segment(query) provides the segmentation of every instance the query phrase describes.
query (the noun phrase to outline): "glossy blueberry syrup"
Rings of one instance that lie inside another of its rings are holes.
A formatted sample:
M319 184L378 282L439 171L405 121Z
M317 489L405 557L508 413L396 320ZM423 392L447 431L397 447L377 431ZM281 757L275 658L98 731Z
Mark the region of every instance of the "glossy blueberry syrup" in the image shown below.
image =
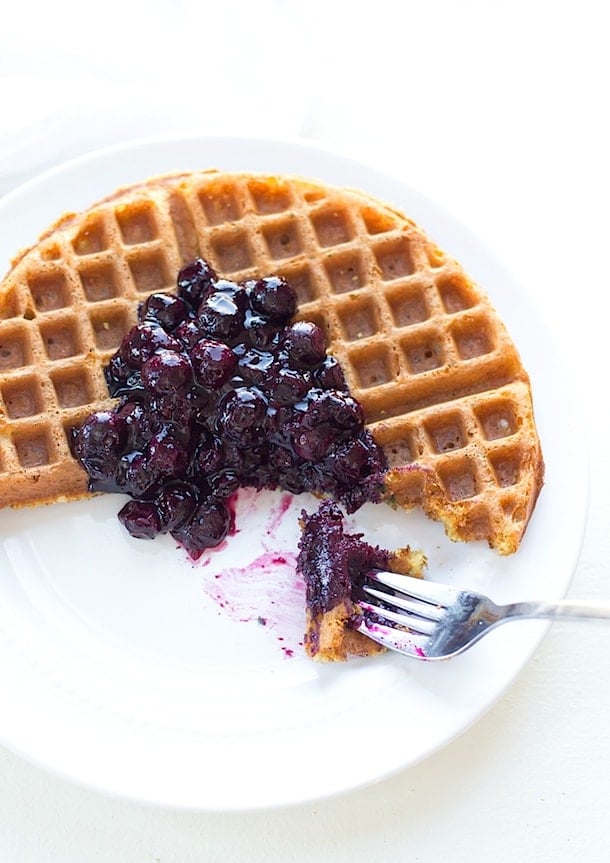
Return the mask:
M133 537L148 539L169 532L195 561L209 548L217 548L235 528L231 502L238 488L282 489L293 494L312 492L341 502L352 513L366 501L378 501L386 463L382 452L365 428L362 409L349 393L338 362L326 354L326 336L315 323L292 320L296 310L296 294L284 279L275 275L239 283L219 278L206 261L197 259L179 271L176 295L153 294L140 306L138 323L129 331L105 370L110 395L119 399L114 409L91 414L74 435L72 452L89 475L89 490L125 493L130 499L119 512L119 520Z

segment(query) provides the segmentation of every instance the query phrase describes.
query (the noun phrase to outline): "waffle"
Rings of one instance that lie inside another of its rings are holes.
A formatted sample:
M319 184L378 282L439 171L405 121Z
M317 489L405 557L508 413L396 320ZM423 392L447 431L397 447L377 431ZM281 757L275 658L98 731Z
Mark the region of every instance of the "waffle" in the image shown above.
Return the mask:
M297 561L297 570L306 584L306 628L304 638L305 653L318 662L344 662L351 656L363 657L385 652L385 648L354 628L354 623L363 613L358 597L361 579L370 568L377 568L415 577L423 578L427 560L422 552L406 547L390 552L364 542L361 535L345 534L343 527L343 518L340 510L332 501L324 501L313 515L309 516L303 511L300 522L302 530Z
M300 317L321 324L329 335L329 350L340 361L353 394L363 406L369 427L386 454L390 468L385 479L387 501L396 506L421 506L429 516L442 521L451 540L485 540L502 554L517 550L542 484L543 462L534 420L529 380L516 349L484 292L406 216L366 195L296 178L211 171L160 177L121 190L82 213L66 215L44 233L36 245L17 256L0 289L0 508L85 497L88 479L70 454L70 433L88 413L109 403L102 369L136 319L137 306L150 292L174 290L177 269L200 254L221 274L236 280L274 272L288 278L298 293Z
M344 662L350 657L367 657L386 652L386 648L352 627L354 616L358 614L358 605L346 598L329 611L317 616L312 615L309 608L306 613L306 630L304 639L305 651L308 656L318 662L326 663L333 662ZM421 552L412 551L407 547L391 555L388 570L396 573L422 578L427 561Z

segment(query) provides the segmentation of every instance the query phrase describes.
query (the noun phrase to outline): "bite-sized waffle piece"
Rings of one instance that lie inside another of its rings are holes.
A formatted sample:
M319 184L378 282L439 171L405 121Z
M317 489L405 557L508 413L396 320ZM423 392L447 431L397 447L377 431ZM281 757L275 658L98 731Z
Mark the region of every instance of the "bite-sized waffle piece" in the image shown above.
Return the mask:
M16 506L86 496L87 478L70 454L70 430L108 400L102 369L135 319L138 304L151 292L173 290L178 269L197 256L205 257L220 274L238 280L275 272L289 279L299 295L299 317L321 324L329 335L329 350L341 363L352 394L362 403L370 429L390 460L386 484L389 501L408 507L421 504L430 516L442 520L451 539L483 539L503 554L517 549L542 484L543 462L534 420L529 380L512 342L484 292L408 218L368 196L302 179L212 171L160 177L119 191L80 214L63 216L33 247L18 256L0 288L0 506Z
M361 534L345 533L342 512L334 502L325 499L316 512L309 515L303 511L301 518L302 531L297 562L297 572L302 576L306 586L306 628L304 643L307 655L319 662L346 661L349 656L368 656L383 652L384 648L355 629L354 624L362 612L354 598L359 584L370 569L387 570L415 577L422 577L427 562L423 552L406 547L391 552L363 541Z

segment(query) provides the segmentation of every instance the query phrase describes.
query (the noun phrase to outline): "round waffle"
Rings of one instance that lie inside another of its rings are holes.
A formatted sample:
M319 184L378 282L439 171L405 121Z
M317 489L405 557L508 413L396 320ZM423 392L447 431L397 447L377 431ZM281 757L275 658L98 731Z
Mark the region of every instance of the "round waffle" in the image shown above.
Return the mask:
M19 254L0 288L0 508L78 498L87 495L87 477L69 452L71 432L91 411L109 403L103 368L136 318L138 304L152 292L173 290L178 269L198 255L208 260L220 275L238 280L277 272L291 282L299 297L298 317L319 323L328 332L329 350L341 363L350 389L363 406L369 427L386 454L390 466L385 483L387 501L400 507L422 506L428 515L444 522L448 536L456 540L485 540L503 555L517 550L542 485L543 461L534 418L529 380L516 349L485 293L406 216L360 192L334 188L299 178L212 171L159 177L121 190L82 213L66 215L46 231L34 247Z

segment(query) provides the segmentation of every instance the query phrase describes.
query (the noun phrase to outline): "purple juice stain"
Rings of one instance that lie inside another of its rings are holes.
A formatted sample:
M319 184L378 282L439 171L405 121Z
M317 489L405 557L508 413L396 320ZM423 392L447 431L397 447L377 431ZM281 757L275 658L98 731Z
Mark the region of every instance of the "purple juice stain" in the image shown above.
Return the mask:
M279 503L271 509L269 521L265 530L266 535L273 539L278 529L281 525L283 520L291 506L294 496L288 493L283 493L280 498Z
M245 566L224 568L211 579L205 578L203 584L204 591L223 611L233 621L243 623L252 622L276 634L275 639L282 643L282 653L287 659L292 657L301 640L304 627L305 605L304 584L296 573L296 555L289 552L281 553L265 551Z

